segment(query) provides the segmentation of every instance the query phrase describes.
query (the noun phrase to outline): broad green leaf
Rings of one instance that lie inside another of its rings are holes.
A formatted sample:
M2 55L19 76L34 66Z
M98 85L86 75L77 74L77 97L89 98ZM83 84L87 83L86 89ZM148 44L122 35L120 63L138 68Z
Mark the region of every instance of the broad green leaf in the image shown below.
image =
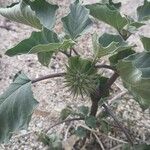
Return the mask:
M140 104L141 108L145 109L149 108L150 104L150 66L150 53L146 52L141 52L143 53L136 53L122 60L117 64L117 68L125 86L131 93L135 98L136 101Z
M71 107L69 106L68 106L62 110L60 114L60 118L61 120L65 120L68 116L72 114L73 111Z
M148 0L144 0L144 4L143 5L138 7L137 10L138 20L141 21L149 20L150 18L150 2Z
M0 14L5 17L13 21L14 21L27 25L31 26L38 29L42 29L42 26L39 20L36 16L34 12L35 11L32 11L30 7L23 1L25 0L20 0L22 1L18 4L15 4L14 6L6 8L0 8Z
M78 137L82 138L86 137L87 133L86 129L84 129L84 128L79 126L77 129L76 131L75 129L75 133Z
M134 54L135 52L135 51L131 49L128 49L120 51L113 55L109 57L110 64L113 66L115 66L118 62L118 61L127 57L130 55Z
M31 8L35 13L37 17L40 21L42 25L46 28L51 30L53 28L56 18L56 11L58 8L58 6L57 5L53 5L49 3L44 0L36 0L32 1L28 0L24 0L25 2L25 3L29 4Z
M140 36L141 41L145 50L148 51L150 51L150 38L148 37Z
M49 145L50 141L50 140L49 136L44 133L40 133L38 136L38 141L42 142L44 145Z
M87 116L85 119L85 121L86 125L92 128L96 128L96 125L97 121L95 117L93 116Z
M86 9L87 7L90 11L90 15L91 15L95 18L108 24L114 27L115 28L120 31L122 29L123 29L124 26L128 23L126 17L121 16L120 12L112 6L108 4L106 4L94 3L96 4L86 5Z
M53 53L56 52L58 52L58 49L63 49L65 50L73 45L74 45L74 43L73 41L69 39L62 42L59 41L57 34L45 28L42 31L38 32L32 32L32 34L29 38L22 41L19 44L12 48L8 50L7 50L6 54L9 56L19 55L24 54L38 53L38 56L39 60L43 65L48 66Z
M79 109L79 113L81 113L83 117L87 116L89 112L89 107L85 106L80 106Z
M27 128L33 112L38 103L33 97L33 95L31 89L31 82L22 72L9 87L0 97L0 142L7 142L14 132L19 131L17 130L25 129Z
M53 51L59 49L63 49L64 50L68 49L68 48L73 46L75 43L75 42L70 39L66 40L62 41L64 42L55 43L43 44L38 44L38 45L33 47L29 52L30 54L34 53L45 52Z
M0 8L0 14L5 17L13 21L14 21L31 26L38 29L42 29L42 25L43 26L51 30L54 25L56 16L55 15L58 8L58 7L59 6L50 4L44 0L37 0L32 2L29 0L21 0L19 4L13 5L11 6L13 7L4 8Z
M60 137L60 135L53 134L49 136L50 139L49 148L53 150L59 150L64 149L62 147L62 143Z
M111 128L109 124L104 120L101 120L100 123L101 126L100 127L102 131L106 134L109 134L107 133L111 132Z
M38 61L44 66L48 67L50 63L50 61L52 57L54 52L52 51L50 52L40 52L37 54L38 58Z
M129 48L133 46L128 46L126 42L124 41L120 35L117 35L105 33L98 39L98 35L96 34L93 35L93 45L94 53L96 57L100 58L106 55L113 54L116 52L124 50Z
M49 149L54 150L61 150L62 148L62 143L60 139L60 134L59 136L55 134L47 135L44 133L40 133L39 136L38 140L40 141L45 145L49 147Z
M135 33L133 32L137 31L137 29L143 26L144 25L146 25L144 23L136 21L132 18L128 16L126 16L127 20L128 20L128 24L124 27L125 30L131 33Z
M74 39L81 35L91 26L92 22L90 18L89 17L89 10L88 10L83 6L79 3L76 3L76 2L70 5L70 12L66 17L62 18L62 22L63 22L64 29L67 35L68 35L73 39Z
M117 43L116 42L112 42L108 45L105 47L103 47L103 45L99 43L98 39L98 35L95 33L93 36L92 41L94 53L95 57L98 58L96 57L100 58L104 56L109 54L114 53L115 49L116 51L117 45L116 47Z
M57 34L45 28L42 31L38 32L32 32L31 36L29 38L22 41L17 45L14 47L8 50L7 50L6 54L9 56L19 55L22 54L26 54L30 53L35 46L37 47L42 45L47 46L47 44L52 43L56 44L59 43L59 38L58 40ZM52 51L55 49L52 46L52 50L50 48L49 51Z

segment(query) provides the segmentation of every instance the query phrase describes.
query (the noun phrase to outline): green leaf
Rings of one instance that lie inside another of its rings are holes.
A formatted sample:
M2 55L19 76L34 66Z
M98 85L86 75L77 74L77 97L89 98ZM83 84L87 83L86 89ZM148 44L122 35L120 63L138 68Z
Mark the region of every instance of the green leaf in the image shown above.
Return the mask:
M148 0L144 0L144 4L143 5L138 7L137 10L138 20L141 21L149 20L150 18L150 2Z
M41 30L43 26L51 30L54 25L56 17L55 18L56 10L59 8L57 7L59 6L50 4L44 0L37 0L32 2L29 0L21 0L20 3L15 5L11 7L5 8L0 8L0 14L5 17L13 21L15 21L24 24L28 25Z
M40 21L42 25L46 28L51 30L53 27L55 23L56 17L56 11L58 8L58 6L57 5L53 5L49 3L44 0L36 0L32 1L28 0L23 0L28 4L29 4L31 8L35 13L37 17Z
M121 60L129 56L130 55L134 54L135 52L135 51L131 49L127 49L125 50L119 51L119 52L109 57L110 64L113 66L116 66L119 60Z
M20 3L15 5L11 7L5 8L0 8L0 14L5 17L13 21L14 21L27 25L31 26L38 29L42 29L42 26L39 20L36 16L34 12L35 11L32 11L30 7L23 1L25 0L22 0Z
M58 44L59 42L59 40L57 34L45 28L42 31L38 32L32 32L31 36L29 38L22 41L20 43L14 47L8 50L7 49L6 55L11 56L19 55L22 54L26 54L31 53L33 48L35 47L42 46L40 45L46 46L50 43L51 45L51 43ZM53 51L55 48L52 47L52 50L50 49L49 51Z
M92 128L96 128L96 125L97 121L95 117L93 116L87 116L85 119L85 121L86 125Z
M150 38L148 37L140 36L141 41L145 50L148 51L150 51Z
M106 134L107 134L111 131L111 127L110 126L105 120L101 120L100 123L101 127L100 125L102 131Z
M45 52L54 51L60 49L64 49L65 50L71 47L76 43L70 39L66 40L62 41L64 42L54 43L42 44L38 44L38 45L33 47L29 52L30 54L34 53Z
M125 30L131 33L135 33L133 32L137 31L137 29L143 26L144 25L146 25L144 23L136 21L132 18L128 16L126 16L127 20L128 20L128 24L124 27Z
M126 144L123 146L123 150L149 150L150 149L150 145L143 144L139 145L134 145L132 146L128 144Z
M62 20L65 32L66 32L66 34L70 36L70 38L74 39L81 35L90 27L92 23L91 19L89 19L89 12L83 5L82 7L80 3L76 3L75 1L75 3L70 5L70 12L66 17L62 18Z
M62 150L62 143L60 139L60 136L59 136L55 134L47 135L44 133L40 133L38 139L40 141L45 145L49 147L49 149L54 150Z
M62 110L60 114L60 118L61 120L65 120L70 114L72 114L73 111L71 107L69 106L68 106Z
M145 109L149 108L150 104L150 98L149 100L150 94L150 53L146 52L141 52L143 53L136 53L118 62L117 68L125 86L131 93L135 98L136 101L140 104L141 108Z
M89 112L89 107L85 106L81 106L79 107L79 111L83 116L83 117L87 116Z
M53 134L49 136L50 141L49 144L49 148L52 150L59 150L64 149L62 147L62 143L60 137L60 135Z
M50 141L50 140L49 136L44 133L40 133L38 136L38 141L42 142L44 145L49 145Z
M50 61L52 57L54 52L52 51L50 52L40 52L37 54L38 58L38 61L44 66L48 67L50 63Z
M96 34L93 35L93 43L94 53L96 57L100 58L106 55L113 54L118 51L121 51L129 48L133 46L128 46L126 42L124 41L120 35L117 35L105 33L98 39L98 35Z
M9 87L0 97L0 142L7 142L14 132L18 130L25 129L27 128L32 115L33 111L37 105L38 102L33 98L33 95L31 89L31 82L22 72Z
M114 27L115 28L120 31L122 29L123 29L124 26L128 23L126 17L122 17L119 11L112 6L108 4L106 4L94 3L96 4L86 5L86 9L87 7L90 11L90 15L91 15L95 18L108 24Z
M38 57L40 62L45 66L48 66L50 62L50 58L51 58L53 53L56 52L58 52L59 49L63 49L65 50L70 47L74 45L74 43L73 41L69 39L62 42L59 41L57 34L45 28L42 31L38 32L32 32L32 34L29 38L22 41L19 44L12 48L8 50L7 50L6 54L9 56L19 55L23 54L27 54L38 53Z
M78 137L82 138L86 137L87 133L86 129L84 129L84 128L79 126L77 129L76 131L75 129L75 133Z

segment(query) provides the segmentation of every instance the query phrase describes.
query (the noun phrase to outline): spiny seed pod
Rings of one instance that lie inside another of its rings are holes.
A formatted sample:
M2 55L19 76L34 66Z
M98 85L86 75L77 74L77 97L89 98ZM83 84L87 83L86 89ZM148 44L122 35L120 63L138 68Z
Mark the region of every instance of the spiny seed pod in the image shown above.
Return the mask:
M95 65L95 64L91 63L93 62L87 59L83 59L78 56L74 56L76 57L71 57L68 62L68 66L66 66L67 70L67 72L65 78L66 79L65 81L66 85L74 96L75 96L82 95L80 96L86 95L90 95L96 88L97 68L96 70Z

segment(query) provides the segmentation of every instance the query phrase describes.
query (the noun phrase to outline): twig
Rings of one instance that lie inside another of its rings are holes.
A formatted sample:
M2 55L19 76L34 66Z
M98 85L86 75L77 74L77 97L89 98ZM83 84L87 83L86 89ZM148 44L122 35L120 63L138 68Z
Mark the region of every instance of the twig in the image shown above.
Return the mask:
M132 140L130 136L126 130L119 121L113 113L108 107L106 104L101 105L104 107L107 112L115 121L118 126L118 128L119 126L122 131L123 131L131 145L133 145L133 144Z
M98 142L102 150L106 150L105 149L102 143L96 134L97 133L92 132L93 136L94 135Z
M116 141L126 144L129 143L120 139L118 139L114 137L106 135L102 133L100 133L101 135L111 139L115 141ZM93 133L99 133L99 131L95 131L97 130L92 129L87 126L81 124L77 125L80 126L92 132Z
M111 103L115 100L123 96L128 92L126 91L122 91L124 92L121 92L112 98L113 99L108 100L109 103Z
M72 47L73 52L78 56L80 56L78 52L73 48Z
M102 64L101 65L97 65L94 67L98 68L102 68L109 69L116 72L116 69L113 67L108 65Z
M72 119L67 119L59 122L55 124L48 128L45 132L47 132L51 129L58 125L69 122L74 121L80 120L84 120L84 118L70 118Z
M106 84L105 89L110 89L112 85L116 80L119 76L119 75L116 71L108 80Z
M115 84L121 91L125 91L126 89L122 84L115 82Z
M116 137L109 136L107 137L115 141L126 144L129 143L120 139L114 138Z
M69 131L72 125L71 123L66 130L64 137L64 141L66 141L68 136Z
M33 83L39 82L40 81L45 80L50 78L61 77L67 74L64 72L60 73L52 74L41 77L38 78L31 81Z
M99 144L102 149L102 150L106 150L105 149L102 143L96 134L97 133L99 132L95 130L90 128L89 127L85 125L80 124L77 126L80 126L90 131L91 131L91 132L95 137L97 140Z

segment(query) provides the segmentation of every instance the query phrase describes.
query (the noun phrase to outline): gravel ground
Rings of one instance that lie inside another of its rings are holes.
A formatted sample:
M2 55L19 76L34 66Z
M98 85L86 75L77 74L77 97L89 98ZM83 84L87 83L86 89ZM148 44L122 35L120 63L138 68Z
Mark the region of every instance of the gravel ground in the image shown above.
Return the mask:
M38 107L33 116L28 131L23 131L16 133L8 144L1 145L0 150L41 150L48 149L42 143L37 140L37 136L34 131L40 131L46 129L58 121L60 111L66 106L69 105L76 107L83 104L90 106L90 102L86 99L79 98L74 100L70 95L71 94L65 91L67 90L63 85L63 78L58 78L56 79L43 81L34 85L33 86L34 95L36 99L40 102ZM55 73L60 72L64 70L64 65L63 63L67 61L64 56L60 55L53 59L49 67L48 68L41 66L37 59L36 55L27 55L12 57L11 58L4 55L4 53L6 50L25 38L29 37L29 36L34 29L20 24L9 21L4 18L0 16L0 26L6 25L10 27L11 30L0 28L0 54L3 56L0 59L0 94L2 94L12 81L13 76L20 70L22 70L31 78L35 78L46 75L51 73ZM148 112L144 112L140 109L138 104L127 94L119 79L114 86L116 90L110 99L110 104L113 107L116 102L115 98L118 96L119 101L117 101L117 105L116 114L118 114L119 118L126 122L130 120L132 123L131 129L133 129L134 133L138 135L136 140L145 141L150 142L150 120ZM80 38L80 41L76 47L77 50L80 50L80 53L85 56L91 57L91 51L92 47L91 40L91 34L96 31L101 34L106 31L110 31L114 32L110 27L101 23L95 23L92 28L90 33L87 34ZM136 17L135 12L136 7L141 4L143 0L123 0L123 6L122 13ZM64 15L67 11L71 0L57 0L56 2L60 7L60 11L57 16L58 20L55 28L56 32L60 33L62 29L62 25L60 22L60 17ZM141 28L139 32L129 38L130 43L136 42L138 46L137 51L141 50L142 46L140 42L137 37L138 33L146 35L150 37L149 26L145 26ZM61 132L63 127L62 125L56 128L56 132ZM87 3L96 2L93 0L86 0ZM110 74L112 72L106 72L106 74Z

